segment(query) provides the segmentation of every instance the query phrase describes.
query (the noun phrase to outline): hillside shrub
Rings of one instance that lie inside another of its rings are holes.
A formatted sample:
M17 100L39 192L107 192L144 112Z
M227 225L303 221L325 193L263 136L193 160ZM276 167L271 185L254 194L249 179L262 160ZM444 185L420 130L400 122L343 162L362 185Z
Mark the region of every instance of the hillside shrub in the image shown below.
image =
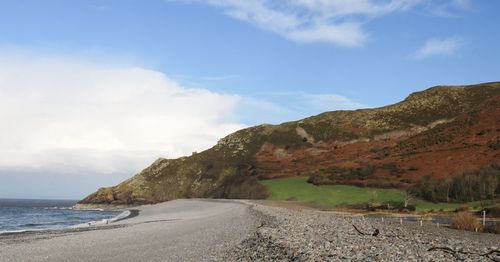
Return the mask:
M462 211L464 212L459 212L455 214L452 218L452 227L456 229L462 230L473 231L481 229L481 225L479 220L471 213L466 211Z
M421 179L419 183L410 188L409 187L409 192L414 195L429 201L438 202L466 202L484 200L490 200L495 199L496 195L500 193L500 164L494 164L472 171L466 171L449 178L443 179L438 179L431 175L426 176Z
M398 164L394 163L390 162L392 163L387 163L383 165L382 164L382 168L386 169L388 170L390 175L393 176L401 177L404 172L404 170L402 170Z
M335 184L335 178L332 176L328 176L322 172L315 171L317 172L312 172L307 180L307 182L312 184L315 185L322 185Z
M500 140L495 141L497 142L492 142L487 146L491 149L496 150L500 149Z
M416 210L416 207L413 205L408 205L405 207L403 202L389 201L391 202L385 202L381 204L371 204L369 203L359 204L343 205L346 207L352 209L358 209L366 211L373 212L381 210L386 210L402 212L411 212Z
M350 172L352 176L355 176L361 179L365 179L373 175L376 170L376 168L370 163L365 162L361 164L359 168L351 169Z
M419 170L418 167L417 167L413 165L409 167L408 170L409 171L418 171Z

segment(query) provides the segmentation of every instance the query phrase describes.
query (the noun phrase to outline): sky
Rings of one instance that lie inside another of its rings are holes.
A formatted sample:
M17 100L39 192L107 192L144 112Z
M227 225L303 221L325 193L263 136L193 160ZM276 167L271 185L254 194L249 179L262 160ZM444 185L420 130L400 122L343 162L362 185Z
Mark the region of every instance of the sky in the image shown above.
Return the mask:
M139 172L159 157L174 158L209 148L226 135L239 129L263 123L277 124L329 111L382 106L400 101L412 92L438 85L460 85L500 80L500 16L500 0L174 0L44 0L1 0L0 5L0 198L49 198L80 199L100 187L113 185Z

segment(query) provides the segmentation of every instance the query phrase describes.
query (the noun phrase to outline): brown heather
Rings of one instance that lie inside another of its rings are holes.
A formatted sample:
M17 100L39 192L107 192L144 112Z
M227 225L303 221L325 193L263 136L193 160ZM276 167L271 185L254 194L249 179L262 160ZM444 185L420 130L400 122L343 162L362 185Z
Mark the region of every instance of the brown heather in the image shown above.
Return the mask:
M138 174L114 187L100 189L80 202L87 204L134 204L162 202L178 198L267 198L266 189L258 180L282 177L315 175L313 180L319 184L346 184L366 186L406 188L428 175L438 178L445 178L464 171L491 164L500 159L500 152L496 146L500 140L500 82L466 86L440 86L412 94L403 101L382 108L327 112L298 121L289 122L278 125L262 125L238 131L220 140L214 147L191 156L174 159L159 159Z

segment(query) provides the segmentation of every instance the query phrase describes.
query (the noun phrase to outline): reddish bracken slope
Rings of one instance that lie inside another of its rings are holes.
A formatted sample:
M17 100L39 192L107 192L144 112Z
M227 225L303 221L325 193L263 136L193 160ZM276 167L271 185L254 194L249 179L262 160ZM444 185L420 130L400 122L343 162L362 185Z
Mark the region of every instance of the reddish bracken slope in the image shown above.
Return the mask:
M443 178L466 170L479 168L485 165L500 162L500 82L467 86L439 86L412 94L402 102L380 108L329 112L301 120L277 125L262 125L241 130L222 139L212 148L192 156L175 159L159 159L140 173L114 187L101 189L85 198L81 203L144 203L159 202L182 197L263 198L267 195L266 190L257 180L293 176L310 176L310 182L317 184L347 184L386 187L407 187L427 175Z
M422 176L429 175L441 178L466 170L473 170L488 164L500 162L500 93L484 101L472 109L459 114L451 119L441 119L430 123L424 127L420 126L407 129L388 132L384 134L377 135L370 139L356 139L345 141L330 141L318 143L311 143L311 146L292 149L288 149L268 143L264 144L256 156L258 167L264 171L261 178L269 178L304 175L315 175L315 184L350 184L368 186L395 187L404 187L419 180Z

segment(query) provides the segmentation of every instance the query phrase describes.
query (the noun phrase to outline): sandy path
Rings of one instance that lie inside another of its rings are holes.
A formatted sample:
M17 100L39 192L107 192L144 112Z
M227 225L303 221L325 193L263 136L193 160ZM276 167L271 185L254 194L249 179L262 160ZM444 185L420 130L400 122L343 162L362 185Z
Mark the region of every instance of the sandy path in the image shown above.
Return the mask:
M241 242L255 229L257 223L249 212L249 206L238 201L180 200L176 200L155 205L139 207L140 212L138 216L117 222L109 226L104 226L97 230L78 232L66 232L27 234L0 237L0 261L186 261L217 260L225 251Z

